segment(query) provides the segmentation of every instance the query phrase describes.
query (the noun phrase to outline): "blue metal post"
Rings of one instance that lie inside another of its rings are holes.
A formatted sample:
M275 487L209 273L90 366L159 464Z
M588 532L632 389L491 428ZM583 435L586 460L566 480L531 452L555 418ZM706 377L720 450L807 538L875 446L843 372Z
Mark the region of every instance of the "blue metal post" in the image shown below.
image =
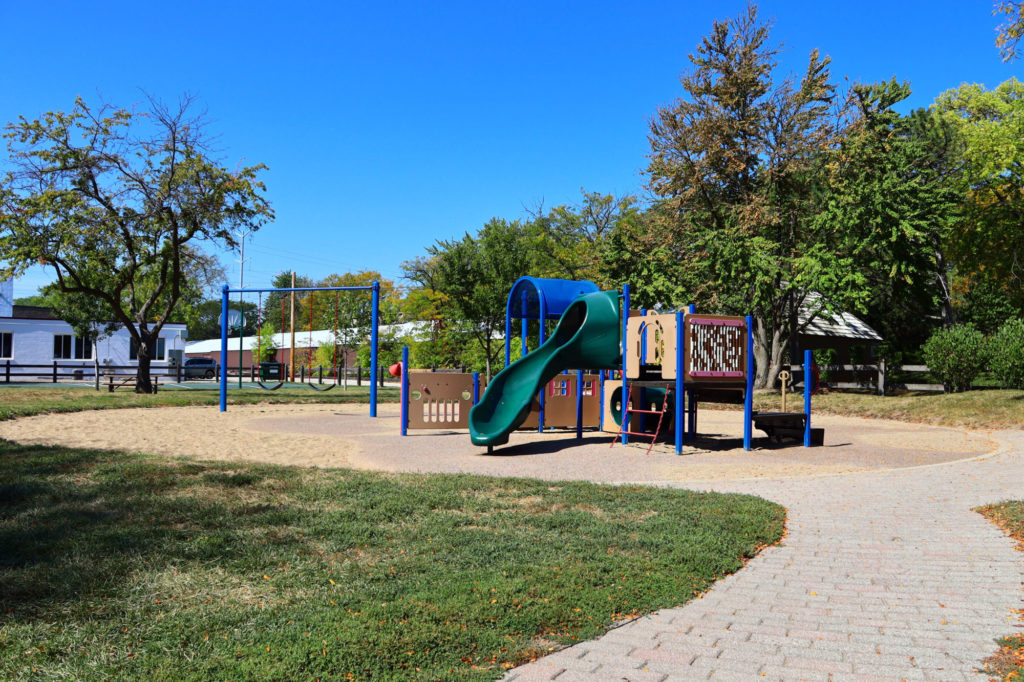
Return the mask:
M473 372L473 404L475 405L479 402L480 386L480 376L479 372Z
M546 300L543 291L538 291L539 303L539 343L538 348L544 344L545 340L545 324L547 311L546 306ZM543 433L545 420L545 397L547 386L546 384L541 387L539 398L538 429L538 433Z
M647 361L646 347L647 333L647 328L645 324L641 330L640 341L640 370L642 379L643 368ZM643 410L651 409L647 397L646 388L641 385L638 395L638 402ZM637 431L642 432L646 431L647 416L643 413L637 414ZM640 313L641 317L646 317L648 313L647 309L641 309Z
M685 392L684 385L685 368L684 363L684 315L682 311L676 311L676 338L677 345L676 352L675 405L675 414L674 418L675 428L675 450L677 455L682 453L682 449L685 436L684 405Z
M409 390L408 372L409 352L408 346L403 346L400 380L401 392L401 435L406 437L408 428Z
M225 413L227 405L227 374L226 370L228 351L228 315L229 293L229 287L226 283L222 289L221 333L220 400L220 411Z
M527 303L527 292L524 290L521 295L521 357L525 357L528 352L528 346L527 342L528 332Z
M628 443L628 437L626 433L628 426L627 398L628 394L627 378L628 332L628 323L630 307L630 288L628 283L623 285L622 305L621 356L621 418L622 430L621 441L624 445Z
M507 307L506 311L505 326L505 367L507 367L510 363L511 319L510 312Z
M576 431L577 439L582 439L583 419L583 390L584 374L583 370L577 370L576 395Z
M748 314L745 318L747 330L746 367L746 386L744 404L744 433L743 437L744 449L748 451L751 449L752 427L752 415L754 372L753 341L753 335L752 331L753 321L753 317Z
M805 414L804 447L811 447L811 410L812 388L812 350L804 350L804 408Z
M600 402L599 421L598 429L603 432L604 428L605 400L605 370L599 370L598 376L599 378L599 398Z
M647 328L645 325L641 331L640 348L640 361L641 367L647 363ZM644 317L648 315L648 309L641 309L640 315Z
M371 373L370 396L370 417L377 417L377 384L379 380L378 375L378 337L379 315L379 298L380 286L378 281L374 281L372 285L372 308L371 331Z
M687 437L690 442L695 442L697 430L697 415L698 405L695 399L695 392L692 388L687 390L687 416L688 424ZM692 303L688 305L688 312L692 315L696 314L696 305Z

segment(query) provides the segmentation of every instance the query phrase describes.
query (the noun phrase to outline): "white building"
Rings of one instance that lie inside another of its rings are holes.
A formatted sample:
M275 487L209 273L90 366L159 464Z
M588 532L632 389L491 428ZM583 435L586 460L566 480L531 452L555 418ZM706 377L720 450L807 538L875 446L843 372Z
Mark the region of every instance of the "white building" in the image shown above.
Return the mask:
M96 341L76 337L70 324L55 318L51 310L45 307L13 305L13 280L0 281L0 381L4 380L8 365L12 374L11 381L30 377L24 372L37 370L40 376L49 375L55 362L59 364L61 374L72 371L77 367L83 368L83 376L91 375L95 363L108 367L130 368L138 365L136 349L127 330L120 328L112 335ZM152 365L156 371L181 360L187 337L186 325L182 323L167 323L161 331Z

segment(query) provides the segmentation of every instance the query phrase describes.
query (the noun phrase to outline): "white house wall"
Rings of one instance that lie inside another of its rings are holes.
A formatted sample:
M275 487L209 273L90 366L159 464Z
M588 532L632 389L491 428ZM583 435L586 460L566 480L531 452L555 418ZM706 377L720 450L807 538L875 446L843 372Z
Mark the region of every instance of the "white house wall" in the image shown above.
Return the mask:
M87 360L53 358L53 335L75 334L70 325L62 321L0 317L0 331L13 333L11 365L51 365L55 360L63 366L79 365L92 366L97 358L101 364L119 366L137 366L137 361L129 359L130 349L130 334L123 328L95 343L93 357ZM169 357L171 349L185 350L186 328L185 324L167 324L161 331L160 336L165 339L165 348ZM167 358L151 362L154 367L167 366ZM6 364L6 359L0 359L0 364Z

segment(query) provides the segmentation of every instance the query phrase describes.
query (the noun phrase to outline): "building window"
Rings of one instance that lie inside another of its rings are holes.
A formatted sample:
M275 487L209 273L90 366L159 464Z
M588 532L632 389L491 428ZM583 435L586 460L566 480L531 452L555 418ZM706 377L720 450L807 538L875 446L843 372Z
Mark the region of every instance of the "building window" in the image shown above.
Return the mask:
M79 360L88 359L92 359L92 343L90 339L78 337L68 334L58 334L54 336L54 359L74 359Z
M12 359L13 355L13 332L0 332L0 359Z
M151 360L160 361L165 360L166 352L166 340L162 337L158 337L156 341L156 347L155 352L151 354ZM138 345L135 339L131 339L129 359L132 360L138 360Z

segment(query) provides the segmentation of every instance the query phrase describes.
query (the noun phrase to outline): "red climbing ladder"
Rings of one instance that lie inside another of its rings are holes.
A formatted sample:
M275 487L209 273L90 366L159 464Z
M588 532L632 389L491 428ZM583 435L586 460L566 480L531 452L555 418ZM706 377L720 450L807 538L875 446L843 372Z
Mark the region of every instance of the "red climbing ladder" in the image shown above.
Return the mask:
M631 404L631 394L633 386L631 383L628 388L626 399L623 404L622 415L619 433L613 438L610 447L614 446L615 442L623 435L647 438L651 438L650 444L645 454L649 454L659 435L668 403L668 399L672 386L666 387L662 405L660 410L642 409L632 409ZM644 432L637 432L625 430L630 421L628 416L634 414L658 414L658 421L657 426L653 434Z

